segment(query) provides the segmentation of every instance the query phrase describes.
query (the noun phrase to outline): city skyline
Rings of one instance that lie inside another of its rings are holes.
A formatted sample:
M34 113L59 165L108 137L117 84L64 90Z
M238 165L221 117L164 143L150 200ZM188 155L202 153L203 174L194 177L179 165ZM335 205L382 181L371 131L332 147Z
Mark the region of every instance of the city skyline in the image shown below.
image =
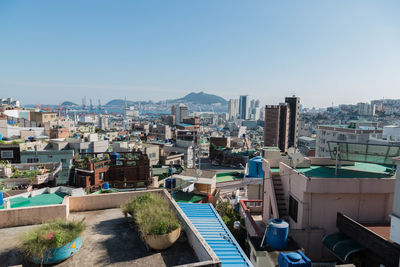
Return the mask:
M115 98L134 100L158 100L178 98L193 91L206 91L230 99L245 93L265 104L276 103L285 96L294 94L300 97L304 107L325 107L340 104L348 104L384 98L398 98L399 83L397 75L400 59L400 29L397 15L400 8L400 3L396 1L364 1L325 3L314 1L303 3L269 3L261 1L246 3L236 1L200 2L164 1L128 2L115 4L99 1L82 3L77 1L59 2L38 1L32 2L1 1L0 6L0 31L3 40L0 44L0 53L2 60L0 67L0 90L3 95L19 99L26 104L58 104L62 101L79 102L82 97L94 95L104 103Z

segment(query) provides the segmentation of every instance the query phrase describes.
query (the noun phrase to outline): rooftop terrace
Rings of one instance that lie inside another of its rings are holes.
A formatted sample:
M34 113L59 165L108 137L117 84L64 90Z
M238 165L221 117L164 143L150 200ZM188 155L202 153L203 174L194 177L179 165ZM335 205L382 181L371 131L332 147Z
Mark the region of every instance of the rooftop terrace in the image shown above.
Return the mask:
M190 246L186 238L180 238L173 246L166 250L160 252L147 250L145 244L141 239L132 221L126 221L120 209L108 209L93 211L72 213L70 218L80 220L85 217L87 227L83 234L83 245L77 254L56 266L144 266L148 267L153 266L173 266L193 263L198 262L196 255ZM2 242L0 242L0 262L2 266L18 265L31 266L29 263L24 262L23 252L18 249L18 241L21 234L27 232L37 226L23 226L21 227L16 227L0 229L0 236L2 236Z
M384 165L368 163L362 163L356 162L354 165L344 166L338 169L338 173L337 178L388 178L393 176L392 168ZM302 173L308 177L323 178L336 178L335 173L335 166L327 166L313 165L307 168L297 168L296 170L301 173Z
M13 198L10 199L10 207L13 208L29 207L34 206L53 205L62 203L64 198L67 194L62 192L56 192L54 193L47 193L38 195L31 197L26 197L20 196ZM4 209L4 205L0 205L0 209Z

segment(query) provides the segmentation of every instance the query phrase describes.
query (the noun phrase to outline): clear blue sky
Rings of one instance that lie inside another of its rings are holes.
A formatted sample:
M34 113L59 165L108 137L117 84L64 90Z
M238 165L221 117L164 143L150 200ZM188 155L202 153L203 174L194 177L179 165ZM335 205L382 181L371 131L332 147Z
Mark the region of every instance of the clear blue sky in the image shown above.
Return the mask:
M59 1L1 0L0 5L0 97L11 97L19 99L24 103L58 104L65 99L80 103L82 96L93 98L95 104L99 97L103 103L114 98L127 98L131 100L156 100L180 97L192 91L203 91L216 94L228 99L237 97L241 94L249 94L251 98L259 98L265 104L275 104L282 101L284 97L294 93L300 97L304 106L326 106L341 103L352 103L379 98L400 98L400 1L373 0L295 1L192 0L92 1L73 0Z

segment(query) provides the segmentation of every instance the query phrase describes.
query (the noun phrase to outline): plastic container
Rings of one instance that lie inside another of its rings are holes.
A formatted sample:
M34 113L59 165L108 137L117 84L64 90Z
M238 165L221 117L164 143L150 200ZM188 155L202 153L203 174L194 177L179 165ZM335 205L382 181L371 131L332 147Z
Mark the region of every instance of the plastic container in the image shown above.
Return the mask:
M107 181L105 184L104 182L103 188L106 190L110 189L109 188L109 184Z
M263 178L264 175L262 167L262 157L257 156L249 160L249 177L259 178Z
M311 267L312 263L310 259L304 255L301 251L296 251L298 252L289 252L287 253L281 252L278 257L278 263L279 267Z
M176 187L176 179L174 178L167 178L165 184L167 189L171 189Z
M111 153L110 155L110 159L115 159L119 160L120 158L120 154L118 153Z
M3 205L4 203L3 196L3 192L0 191L0 205Z
M267 225L268 229L267 230L266 243L271 247L278 250L286 248L288 239L289 228L289 224L285 221L281 219L272 219L268 221Z
M81 237L77 238L71 242L61 247L57 248L50 249L45 251L43 258L30 258L29 260L34 263L39 264L52 264L60 262L72 256L76 253L78 252L82 245L82 241Z

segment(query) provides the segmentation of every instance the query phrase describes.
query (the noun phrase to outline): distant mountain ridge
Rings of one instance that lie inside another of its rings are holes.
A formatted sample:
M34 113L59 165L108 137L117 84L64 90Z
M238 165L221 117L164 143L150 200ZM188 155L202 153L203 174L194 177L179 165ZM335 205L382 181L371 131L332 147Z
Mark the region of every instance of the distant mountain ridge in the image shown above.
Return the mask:
M182 98L176 99L177 102L183 101L186 102L190 102L198 104L214 104L219 103L223 105L225 105L227 104L227 100L219 96L202 92L196 93L192 92Z
M115 99L113 100L112 100L106 103L105 106L123 106L125 105L125 101L128 106L130 105L134 105L135 103L134 101L126 100L126 101L122 99Z
M164 100L168 103L177 103L181 102L186 103L203 104L216 104L227 105L228 101L221 97L216 95L204 93L205 92L200 92L198 93L192 92L181 98L176 99ZM125 100L121 99L114 99L105 104L105 106L120 106L120 107L125 105ZM146 103L149 101L134 101L126 100L126 104L129 106L130 105L134 105L140 102L141 103ZM163 102L165 101L161 101L159 102Z
M79 105L75 103L70 101L65 101L60 105L63 106L77 106Z

